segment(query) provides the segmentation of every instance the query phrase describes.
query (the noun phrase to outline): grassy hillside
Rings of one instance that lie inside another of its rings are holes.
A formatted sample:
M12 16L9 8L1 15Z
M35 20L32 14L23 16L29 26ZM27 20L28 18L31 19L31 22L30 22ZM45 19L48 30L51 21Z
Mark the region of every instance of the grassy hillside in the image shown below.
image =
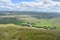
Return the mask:
M0 40L60 40L60 14L58 13L48 13L34 12L0 12Z
M7 26L7 23L6 25L3 25L7 27L0 27L0 40L60 40L60 31L56 30L47 30L35 28L27 27L17 26L13 24L13 27L12 25L11 27L12 24L8 24L9 25L11 26Z

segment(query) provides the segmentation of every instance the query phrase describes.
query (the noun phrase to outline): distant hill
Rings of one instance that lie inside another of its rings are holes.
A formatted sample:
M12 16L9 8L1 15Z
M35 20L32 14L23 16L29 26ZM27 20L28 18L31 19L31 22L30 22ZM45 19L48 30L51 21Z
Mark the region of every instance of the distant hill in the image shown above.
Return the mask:
M0 16L13 15L32 15L32 17L41 18L60 18L60 13L50 12L51 13L47 12L24 12L20 11L22 12L16 11L11 12L13 11L0 11Z

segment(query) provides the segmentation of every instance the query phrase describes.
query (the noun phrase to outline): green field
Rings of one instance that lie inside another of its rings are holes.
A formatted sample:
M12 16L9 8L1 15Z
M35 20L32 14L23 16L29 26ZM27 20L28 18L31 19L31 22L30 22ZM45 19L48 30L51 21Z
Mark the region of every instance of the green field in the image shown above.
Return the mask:
M28 16L29 17L26 17L14 18L16 17L12 18L8 17L10 18L6 18L0 19L0 24L13 24L23 26L28 26L28 24L31 24L33 28L34 27L38 28L43 27L43 28L46 27L54 27L55 26L57 30L60 30L60 18L56 18L46 19L39 19L32 17Z
M43 26L48 27L54 27L55 26L57 30L60 30L60 18L56 18L46 19L39 19L31 17L28 17L24 18L19 18L19 20L23 20L25 22L21 23L23 27L23 24L26 25L29 23L33 26L31 27L37 27L37 28L41 27L45 27ZM16 24L19 25L19 24L20 23Z

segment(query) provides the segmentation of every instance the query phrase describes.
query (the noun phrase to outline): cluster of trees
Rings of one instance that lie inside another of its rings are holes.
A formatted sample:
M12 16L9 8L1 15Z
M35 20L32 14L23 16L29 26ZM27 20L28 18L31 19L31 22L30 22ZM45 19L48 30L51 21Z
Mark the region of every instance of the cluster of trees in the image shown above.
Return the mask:
M45 25L44 28L44 29L48 29L51 30L56 29L56 26L51 27L51 26L46 27Z
M54 25L50 26L46 26L40 27L42 26L38 26L32 25L35 23L28 23L24 25L21 26L23 26L34 27L38 28L42 28L50 30L52 30L56 29L56 26Z

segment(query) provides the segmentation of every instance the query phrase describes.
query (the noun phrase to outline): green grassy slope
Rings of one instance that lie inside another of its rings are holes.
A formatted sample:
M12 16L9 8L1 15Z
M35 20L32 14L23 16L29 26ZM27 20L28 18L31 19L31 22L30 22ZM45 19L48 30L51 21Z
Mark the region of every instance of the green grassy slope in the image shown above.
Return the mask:
M17 28L18 27L14 27L10 26L12 27L8 26L10 27L0 27L0 40L60 40L60 31L56 30L45 30L32 28L28 27L29 28L25 27L21 27Z

